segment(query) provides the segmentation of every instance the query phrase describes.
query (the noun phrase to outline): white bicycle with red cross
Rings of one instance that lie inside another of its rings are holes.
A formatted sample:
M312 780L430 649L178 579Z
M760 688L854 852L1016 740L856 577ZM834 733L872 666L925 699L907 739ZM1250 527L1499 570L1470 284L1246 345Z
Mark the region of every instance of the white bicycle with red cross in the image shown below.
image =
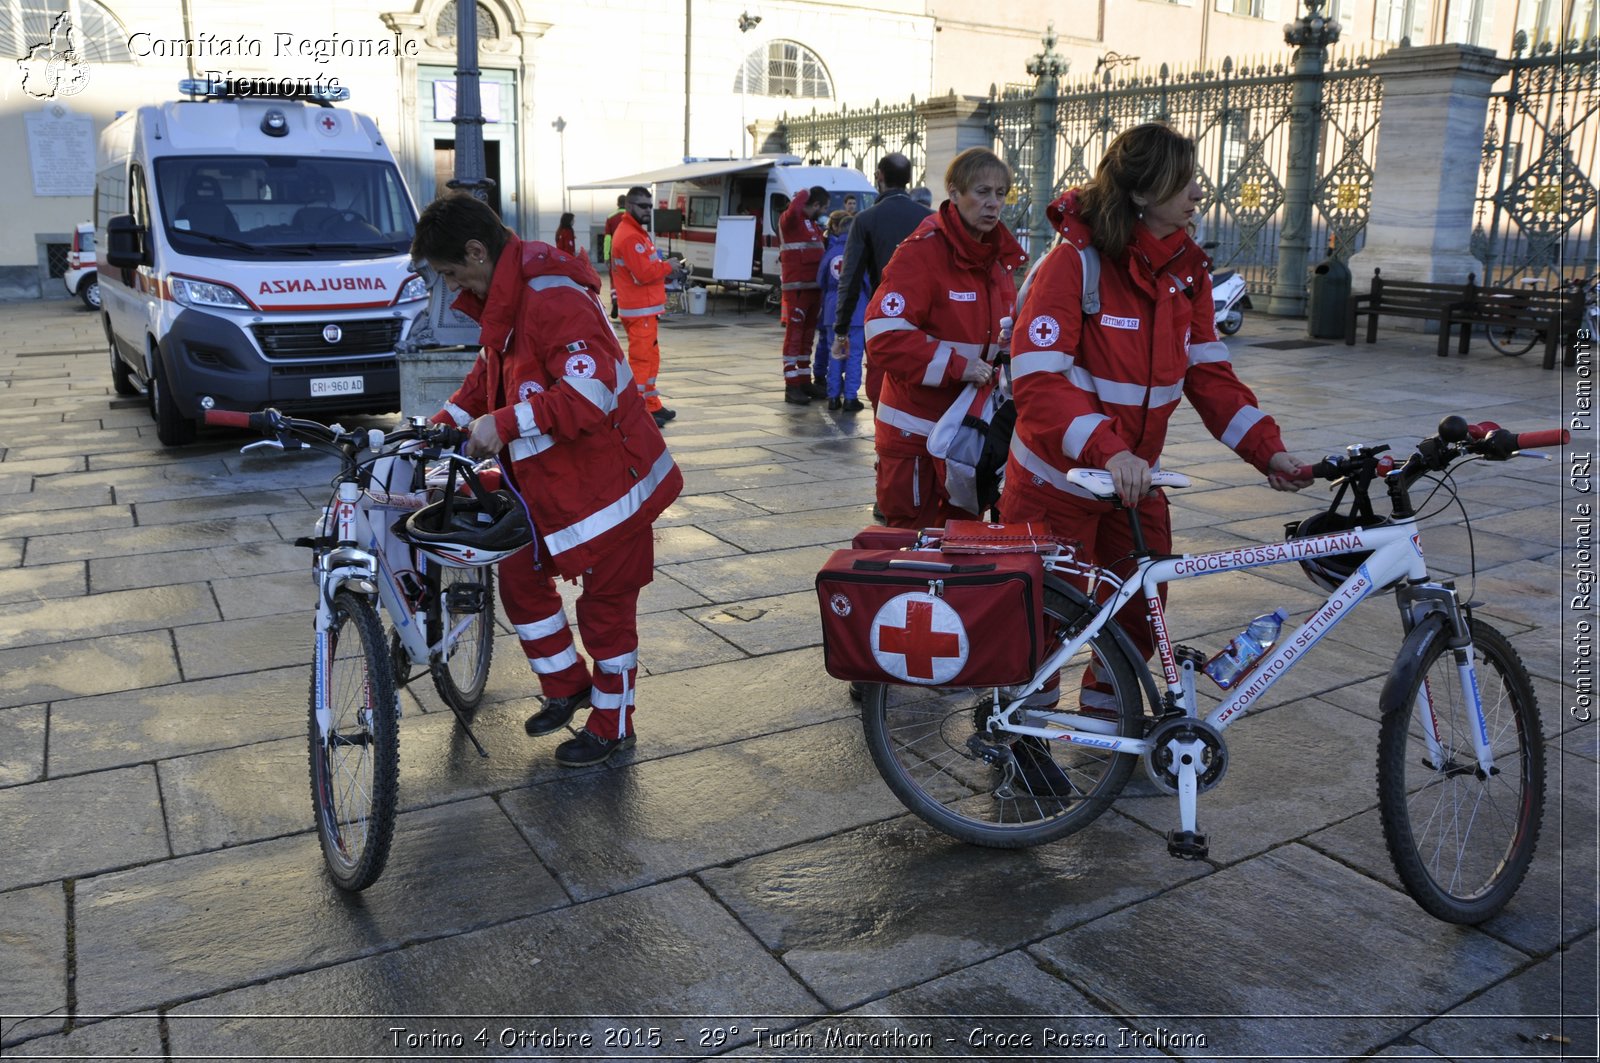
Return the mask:
M882 603L870 626L872 658L895 682L869 685L863 692L863 725L873 761L892 790L917 816L958 839L985 846L1022 847L1059 839L1087 826L1115 800L1140 761L1159 788L1178 797L1179 826L1166 834L1169 853L1192 860L1208 856L1207 838L1198 830L1197 797L1222 781L1230 754L1223 734L1367 598L1393 591L1405 633L1381 695L1377 766L1378 804L1387 848L1402 884L1423 908L1443 920L1477 924L1501 910L1518 888L1534 855L1544 804L1544 752L1532 681L1508 638L1473 614L1478 603L1427 572L1412 487L1428 478L1452 505L1456 491L1446 472L1459 458L1504 461L1527 447L1563 444L1566 432L1514 433L1451 416L1401 464L1392 463L1385 446L1354 446L1301 472L1340 485L1330 508L1292 526L1286 542L1193 555L1157 556L1144 548L1135 510L1126 510L1136 546L1133 572L1123 580L1062 550L1044 558L1044 653L1030 678L1010 686L955 685L976 643L1000 626L950 606L946 584L954 575L982 573L982 559L951 553L871 561L899 582L926 581ZM1202 653L1169 642L1160 584L1282 564L1299 564L1329 596L1202 713L1196 690ZM1155 638L1163 690L1112 616L1138 596ZM1103 499L1114 500L1109 474L1079 469L1068 478ZM1367 491L1377 481L1385 487L1392 515L1374 515ZM1186 477L1165 472L1157 486L1186 487ZM848 592L822 607L849 610Z

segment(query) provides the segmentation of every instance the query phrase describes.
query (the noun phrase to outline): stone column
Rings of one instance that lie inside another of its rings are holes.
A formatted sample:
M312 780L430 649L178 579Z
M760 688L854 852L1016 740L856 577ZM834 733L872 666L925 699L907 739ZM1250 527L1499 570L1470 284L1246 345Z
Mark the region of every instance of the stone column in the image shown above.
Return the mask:
M1510 66L1489 50L1468 45L1449 44L1417 48L1397 48L1372 61L1372 70L1383 79L1383 99L1374 170L1371 207L1364 249L1350 259L1355 291L1366 291L1375 267L1392 279L1442 283L1465 283L1468 274L1482 269L1468 250L1491 86Z
M958 96L952 94L917 105L925 124L925 179L913 173L913 188L921 178L932 192L935 207L946 198L944 175L950 163L956 155L970 147L990 147L993 143L988 127L988 100L982 97Z
M1305 0L1306 15L1285 26L1285 41L1295 47L1284 213L1275 279L1267 307L1268 314L1297 317L1306 314L1306 274L1310 239L1312 200L1317 179L1319 130L1321 114L1320 92L1328 45L1340 39L1341 26L1321 15L1322 0Z

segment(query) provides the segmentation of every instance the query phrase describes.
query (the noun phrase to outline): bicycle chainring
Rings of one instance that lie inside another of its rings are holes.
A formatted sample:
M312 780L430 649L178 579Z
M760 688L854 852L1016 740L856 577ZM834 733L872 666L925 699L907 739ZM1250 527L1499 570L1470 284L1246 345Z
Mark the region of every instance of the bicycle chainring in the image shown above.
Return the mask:
M1158 722L1147 736L1152 748L1143 759L1147 773L1157 786L1171 794L1177 794L1179 789L1179 773L1178 752L1172 748L1172 742L1185 743L1198 740L1202 748L1196 768L1197 792L1205 792L1217 785L1226 773L1228 758L1225 742L1217 730L1199 719L1180 717Z

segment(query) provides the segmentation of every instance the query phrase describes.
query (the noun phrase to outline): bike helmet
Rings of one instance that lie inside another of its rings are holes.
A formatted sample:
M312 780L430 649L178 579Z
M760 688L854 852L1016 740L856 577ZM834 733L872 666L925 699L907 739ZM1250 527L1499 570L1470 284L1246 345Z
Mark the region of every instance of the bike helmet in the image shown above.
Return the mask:
M496 563L533 542L532 529L525 509L519 498L505 490L487 491L469 469L464 476L467 494L455 491L453 474L447 485L443 499L423 507L396 522L392 529L396 536L430 558L448 567L469 568Z
M1360 528L1375 528L1393 525L1393 521L1387 517L1358 518L1335 510L1324 510L1302 520L1285 524L1286 540L1303 539ZM1334 590L1371 556L1371 551L1333 555L1302 559L1299 563L1302 569L1315 585L1330 593Z

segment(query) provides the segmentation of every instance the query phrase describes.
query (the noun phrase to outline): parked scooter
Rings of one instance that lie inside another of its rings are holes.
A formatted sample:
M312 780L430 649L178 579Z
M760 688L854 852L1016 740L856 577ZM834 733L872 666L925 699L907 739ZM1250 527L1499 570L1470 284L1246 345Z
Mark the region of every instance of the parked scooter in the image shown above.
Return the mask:
M1212 290L1214 301L1216 331L1223 336L1232 336L1241 329L1243 321L1243 309L1253 309L1244 280L1235 270L1229 270L1212 276Z

